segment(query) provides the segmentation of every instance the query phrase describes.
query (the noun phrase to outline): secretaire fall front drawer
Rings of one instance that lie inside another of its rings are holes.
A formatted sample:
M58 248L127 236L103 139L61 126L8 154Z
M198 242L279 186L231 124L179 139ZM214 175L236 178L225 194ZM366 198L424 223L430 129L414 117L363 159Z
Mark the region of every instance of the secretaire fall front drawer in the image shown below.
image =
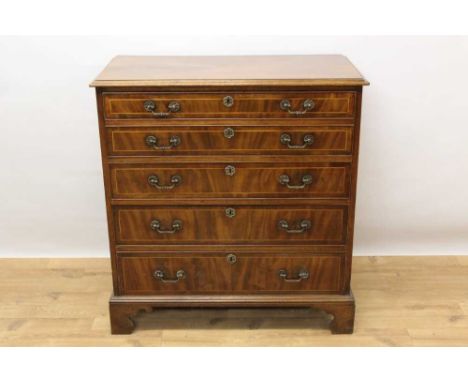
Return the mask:
M237 163L233 162L219 163L175 163L120 165L111 165L111 175L112 197L116 199L165 199L205 197L211 198L228 197L297 197L320 198L347 198L349 194L351 171L350 163L313 163L303 164L299 160L295 163Z
M304 92L297 91L293 92L265 93L146 93L104 93L104 110L106 119L152 119L157 120L169 118L176 119L246 118L351 118L355 115L356 103L356 93L352 91L308 91Z
M189 206L185 207L171 206L163 207L124 207L114 208L114 217L116 224L116 239L119 244L148 244L152 245L171 244L200 244L241 243L258 244L264 243L277 244L309 243L320 244L344 244L346 239L347 206L238 206Z
M340 155L352 153L352 145L353 125L296 126L291 123L285 126L178 126L142 127L115 127L107 129L107 143L109 156L153 156L243 154L265 155L274 154Z

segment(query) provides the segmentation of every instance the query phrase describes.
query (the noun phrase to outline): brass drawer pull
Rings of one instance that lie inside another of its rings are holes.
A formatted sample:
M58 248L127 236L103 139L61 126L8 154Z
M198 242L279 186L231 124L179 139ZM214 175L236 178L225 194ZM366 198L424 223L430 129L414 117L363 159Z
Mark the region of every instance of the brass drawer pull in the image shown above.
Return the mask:
M169 145L165 146L159 146L157 145L158 139L157 137L152 135L148 135L145 139L145 141L146 145L154 149L163 150L171 149L179 145L181 142L180 138L177 136L171 136L169 140Z
M310 229L312 225L310 220L303 220L294 224L299 228L289 228L289 223L285 220L280 220L278 223L278 227L280 230L284 230L288 233L303 233Z
M307 99L304 101L302 105L303 109L295 111L290 109L292 106L290 100L286 99L282 99L280 103L280 108L285 111L286 111L290 114L295 115L302 115L313 109L315 105L314 101Z
M310 185L313 181L313 179L312 175L308 174L307 174L302 177L302 184L298 185L290 185L290 179L288 175L284 174L283 174L278 177L278 179L279 183L286 186L290 189L304 189L306 185Z
M305 270L300 270L296 277L294 278L288 278L288 273L286 270L282 269L278 272L279 277L284 281L287 282L297 283L309 278L309 272Z
M151 221L150 226L152 230L157 232L160 234L173 234L181 230L182 230L182 221L181 221L177 219L172 222L172 230L167 230L161 229L161 224L159 220L156 219Z
M161 270L157 270L153 273L153 277L158 280L164 283L176 283L186 278L186 276L185 271L181 269L176 272L176 278L166 278L165 273Z
M148 100L144 102L144 107L145 111L152 113L155 117L161 118L165 118L170 116L173 113L175 113L181 110L180 102L174 101L169 102L168 107L167 105L168 112L156 112L156 105L154 101Z
M292 145L291 143L292 139L290 135L286 133L282 133L284 134L281 134L280 139L281 144L285 145L289 148L294 149L303 149L313 144L314 142L314 136L312 135L305 135L303 138L303 142L305 142L301 145Z
M148 178L148 184L160 190L171 190L182 182L182 177L179 175L173 175L170 180L171 184L172 185L161 185L159 179L160 178L156 175L150 175Z

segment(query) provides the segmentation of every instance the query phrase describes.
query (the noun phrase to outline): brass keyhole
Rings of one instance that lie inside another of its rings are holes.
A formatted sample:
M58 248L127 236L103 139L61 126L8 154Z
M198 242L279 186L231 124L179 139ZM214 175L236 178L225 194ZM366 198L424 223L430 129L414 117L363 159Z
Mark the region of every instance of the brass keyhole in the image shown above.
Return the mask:
M232 254L228 254L226 257L226 259L229 264L233 264L236 263L237 259L236 255Z
M235 174L236 170L234 166L230 165L229 165L227 166L226 166L224 170L225 170L225 174L228 176L233 176Z
M234 129L230 127L229 127L224 130L224 137L228 139L230 139L234 137L235 133Z
M224 106L228 107L232 107L234 103L234 100L232 96L226 96L223 98L223 102Z
M236 210L233 208L230 207L225 209L225 213L227 217L231 218L235 217L236 213Z

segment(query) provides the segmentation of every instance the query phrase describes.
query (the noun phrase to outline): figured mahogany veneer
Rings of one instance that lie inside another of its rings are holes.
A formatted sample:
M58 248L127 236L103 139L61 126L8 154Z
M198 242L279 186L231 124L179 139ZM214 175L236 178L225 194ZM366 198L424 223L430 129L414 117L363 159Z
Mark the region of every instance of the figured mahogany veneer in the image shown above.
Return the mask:
M229 207L219 206L195 206L188 208L175 206L155 208L115 208L115 235L117 244L161 244L165 243L182 244L190 244L197 243L201 244L232 243L244 244L251 243L283 243L343 244L346 239L347 208L338 206L328 207L324 206L319 208L302 206L277 207L273 206L234 206ZM279 222L285 220L293 230L299 228L299 223L304 220L310 221L310 228L303 231L290 233L279 227ZM161 230L172 230L173 223L178 219L181 223L181 229L172 233L160 233L150 228L153 220L158 220L161 224ZM234 210L235 216L231 217L227 216L229 208Z
M354 325L354 300L350 286L356 191L362 86L369 84L344 56L162 57L119 57L114 59L92 84L96 88L114 290L109 304L112 334L130 334L135 326L133 318L138 312L167 307L312 307L322 309L334 316L331 326L332 333L351 333Z
M181 197L281 197L287 196L316 198L335 197L347 198L349 194L351 168L349 163L315 164L291 164L287 165L227 162L218 164L176 164L172 163L155 165L111 165L112 197L119 199L146 199L161 198L174 199ZM173 186L170 180L177 176L181 178L173 188L168 189L164 186ZM151 184L150 177L157 177L158 184ZM280 176L288 176L288 182Z
M90 85L96 87L119 88L126 87L139 88L143 87L186 86L196 87L211 86L234 86L241 90L250 86L291 86L295 87L306 86L356 86L360 87L369 84L345 56L339 55L292 55L270 56L256 55L252 56L116 56Z
M315 118L319 117L342 118L351 118L355 113L356 93L348 91L336 92L307 92L296 91L292 92L258 93L238 93L234 92L210 93L104 93L105 118L109 120L114 119L144 119L148 118L154 119L153 113L145 110L145 102L152 101L155 105L155 112L169 112L168 105L172 102L177 102L180 106L180 110L171 113L166 117L171 119L212 118L295 118ZM303 102L309 99L314 102L314 107L308 112L300 115L292 114L280 108L281 100L290 100L292 111L300 111L304 109ZM226 97L231 97L233 101L232 106L227 106L223 103Z
M340 288L340 276L342 257L336 256L285 256L277 253L270 256L257 256L253 254L235 255L234 264L228 254L210 256L205 255L153 257L132 257L124 256L119 258L119 268L122 276L120 287L124 293L139 295L148 295L156 292L165 294L178 293L217 293L221 294L238 293L245 293L298 292L338 292ZM162 280L153 276L156 270L162 271L167 280ZM298 276L305 268L309 273L308 277L297 281ZM179 271L184 271L184 278L177 282L172 282ZM279 270L285 270L291 279L286 281L280 275Z
M230 155L235 154L291 154L312 155L351 154L353 126L299 126L295 124L289 124L285 126L257 126L253 127L237 126L192 126L150 127L122 127L108 128L107 135L108 153L112 156L164 156L197 155L206 156L224 154ZM290 146L304 146L304 137L312 135L312 143L303 148L297 147L291 148L280 140L283 134L288 134L291 138ZM147 141L148 137L154 137L158 140L156 145L149 145ZM176 136L180 142L175 146L170 146L170 139Z

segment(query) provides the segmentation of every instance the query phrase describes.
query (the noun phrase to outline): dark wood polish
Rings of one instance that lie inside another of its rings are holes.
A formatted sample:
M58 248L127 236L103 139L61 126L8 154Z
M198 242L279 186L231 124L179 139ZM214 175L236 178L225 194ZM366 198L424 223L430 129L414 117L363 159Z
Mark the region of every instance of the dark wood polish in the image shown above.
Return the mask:
M258 256L252 254L195 255L189 256L128 257L124 256L119 258L119 267L121 275L121 289L125 294L140 295L150 295L156 293L172 294L177 293L193 294L208 293L227 294L234 293L317 292L326 293L339 292L342 257L338 256L303 256L274 254L273 256ZM299 281L286 281L278 275L280 270L285 270L290 278L295 278L302 271L308 271L308 277ZM153 273L160 269L170 281L168 282L155 278ZM182 269L186 277L175 282L176 273ZM234 262L230 260L233 256Z
M112 334L129 334L134 330L136 314L166 307L311 307L321 309L333 316L331 333L353 333L355 305L350 286L357 176L362 88L367 82L344 56L260 56L255 57L193 57L182 60L176 57L116 57L92 84L96 89L114 291L109 305Z
M117 244L157 244L166 243L181 244L256 243L278 244L293 243L328 244L345 244L346 236L347 208L338 206L314 208L302 206L289 206L285 208L270 206L257 207L253 206L227 207L222 206L184 207L171 206L156 208L115 208L116 240ZM174 220L181 220L182 227L178 232L167 234L161 234L151 229L150 222L156 219L161 222L162 227L169 230ZM278 223L282 220L286 220L293 229L303 220L309 220L311 224L310 228L301 233L289 233L279 228ZM226 213L228 208L234 209L235 217L228 217Z
M264 163L245 163L226 162L217 164L201 164L193 163L189 165L171 163L156 165L111 166L112 192L113 197L119 199L175 199L183 197L220 198L237 198L252 197L267 198L276 197L345 198L349 197L349 190L351 171L351 166L347 163L321 164L290 164L284 165ZM171 178L176 175L181 176L181 182L170 190L157 188L148 182L148 178L155 175L158 177L161 185L171 185ZM312 181L301 189L288 188L288 185L294 187L304 185L303 176L312 176ZM279 177L283 175L287 175L289 180L288 184L281 183ZM231 175L226 175L228 165L235 172Z
M230 155L235 154L242 155L263 154L261 155L281 154L322 155L351 154L352 148L352 127L315 126L301 127L296 123L283 126L261 126L247 127L234 125L228 126L213 126L149 127L120 127L108 128L107 135L108 153L112 156L163 156L196 155L204 156L217 155ZM145 142L148 136L156 137L160 146L166 145L174 135L180 139L180 143L175 147L168 149L160 149L150 146ZM313 143L304 148L290 148L286 145L281 143L281 134L290 134L293 144L298 145L302 144L305 136L312 135ZM225 129L231 129L234 135L230 138L226 138Z
M211 118L286 118L290 119L323 117L338 118L348 118L353 116L355 111L356 92L308 92L294 91L292 92L258 93L186 93L182 94L166 93L105 93L104 98L105 116L106 120L131 118L138 119L145 119L149 118L156 121L161 119L155 119L152 113L145 110L144 105L146 101L153 101L156 106L156 112L167 112L169 103L174 101L180 104L180 111L174 112L167 117L172 119ZM312 99L316 106L310 112L299 115L294 115L280 108L280 102L285 99L290 100L292 111L302 111L304 100ZM223 101L226 96L232 97L233 103L231 107L224 106Z

